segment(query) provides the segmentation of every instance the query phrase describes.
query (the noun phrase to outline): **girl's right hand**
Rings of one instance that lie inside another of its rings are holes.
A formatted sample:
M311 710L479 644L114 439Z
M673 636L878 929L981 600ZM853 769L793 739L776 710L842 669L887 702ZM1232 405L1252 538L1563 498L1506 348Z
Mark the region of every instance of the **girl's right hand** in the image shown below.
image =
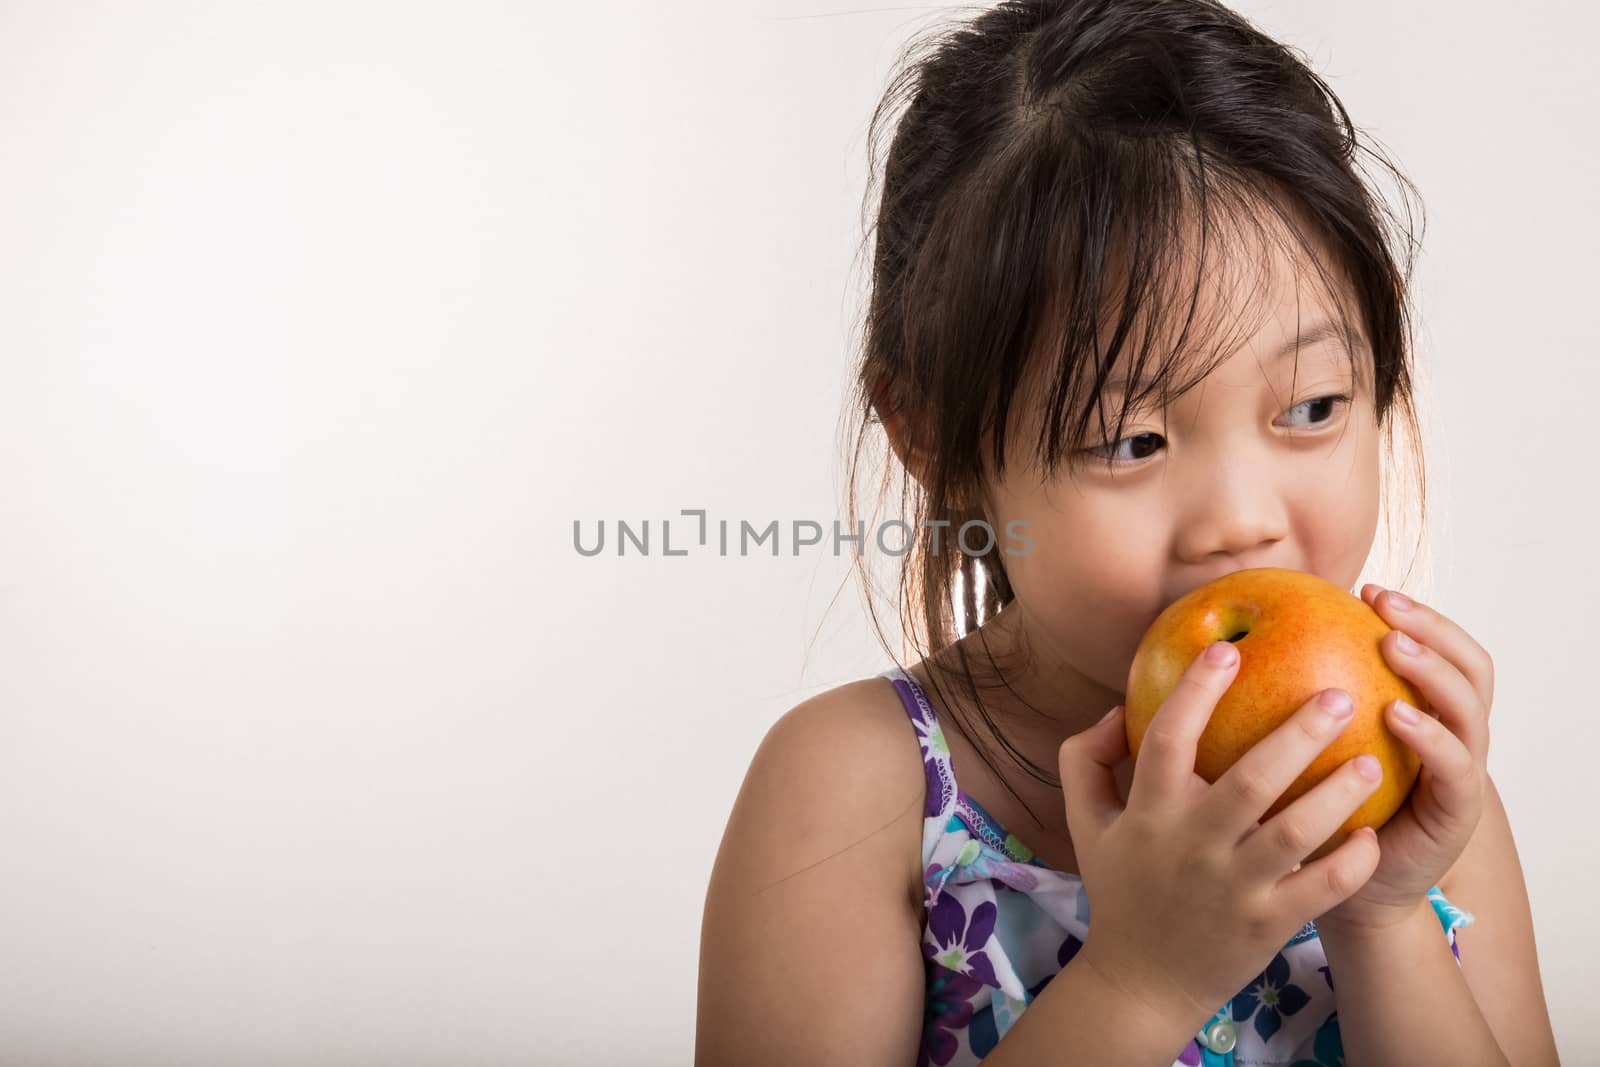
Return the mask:
M1328 839L1379 783L1362 776L1353 758L1263 825L1259 819L1351 719L1332 714L1324 701L1349 709L1349 696L1340 690L1323 691L1245 754L1213 785L1194 772L1197 740L1239 665L1238 649L1222 640L1192 663L1143 734L1126 807L1120 801L1113 769L1129 756L1123 706L1062 744L1059 756L1068 828L1091 907L1089 934L1079 955L1116 988L1148 998L1160 1009L1207 1017L1253 980L1303 925L1357 891L1377 867L1379 848L1370 829L1352 834L1336 850L1296 870L1296 866ZM1215 649L1227 649L1227 662L1212 660Z

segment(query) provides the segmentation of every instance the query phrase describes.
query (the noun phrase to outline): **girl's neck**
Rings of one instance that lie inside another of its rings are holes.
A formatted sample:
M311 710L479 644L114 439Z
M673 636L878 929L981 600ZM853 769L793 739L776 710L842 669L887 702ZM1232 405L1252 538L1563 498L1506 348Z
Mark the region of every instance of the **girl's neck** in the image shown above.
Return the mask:
M913 667L913 673L929 692L941 719L961 787L1054 869L1077 874L1076 858L1066 824L1060 784L1053 784L1058 772L1060 742L1098 721L1123 695L1101 687L1058 658L1044 656L1016 639L1020 605L1016 602L955 645ZM964 648L991 728L975 709L959 657ZM1131 787L1132 763L1126 760L1114 770L1120 795L1125 798ZM1031 771L1007 749L1018 751L1038 771ZM959 716L944 714L954 704L960 708ZM938 688L928 686L936 677Z
M937 696L948 703L959 702L964 721L979 727L984 721L974 708L960 659L964 651L985 710L1007 742L1042 767L1055 768L1060 744L1067 738L1095 724L1109 709L1124 700L1124 693L1107 688L1085 675L1057 652L1032 636L1022 602L1014 601L974 631L922 664L925 674L938 680ZM1004 747L984 737L985 746L1004 755Z

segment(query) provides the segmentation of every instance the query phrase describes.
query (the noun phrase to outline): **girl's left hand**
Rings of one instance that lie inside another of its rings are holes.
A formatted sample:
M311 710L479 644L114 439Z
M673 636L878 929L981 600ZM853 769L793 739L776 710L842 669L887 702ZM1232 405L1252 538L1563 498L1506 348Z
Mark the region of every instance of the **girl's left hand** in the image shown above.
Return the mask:
M1421 757L1421 773L1407 801L1376 834L1381 854L1376 870L1361 889L1315 921L1320 925L1366 928L1381 927L1408 917L1462 854L1479 821L1487 776L1488 722L1493 696L1493 663L1488 653L1459 626L1432 609L1370 583L1362 588L1362 598L1393 630L1380 643L1387 662L1395 672L1413 684L1438 719L1423 711L1415 724L1399 719L1393 702L1385 711L1385 726ZM1406 651L1408 635L1414 651Z

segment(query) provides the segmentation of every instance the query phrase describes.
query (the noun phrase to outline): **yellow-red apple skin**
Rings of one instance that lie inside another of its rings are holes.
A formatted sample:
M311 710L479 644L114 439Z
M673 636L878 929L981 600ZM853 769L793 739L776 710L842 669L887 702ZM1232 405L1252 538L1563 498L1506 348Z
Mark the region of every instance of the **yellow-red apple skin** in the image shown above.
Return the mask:
M1404 803L1420 771L1420 758L1386 727L1383 709L1397 697L1431 715L1418 691L1388 666L1379 643L1391 627L1359 597L1316 575L1280 568L1255 568L1237 571L1190 591L1164 609L1145 632L1131 662L1125 705L1127 740L1135 763L1145 730L1184 672L1212 642L1233 639L1241 657L1234 679L1217 704L1198 741L1195 770L1205 781L1213 783L1237 760L1325 688L1344 688L1356 705L1348 726L1313 759L1259 820L1263 824L1350 759L1365 752L1377 756L1384 773L1379 785L1330 838L1301 862L1311 862L1338 847L1352 831L1362 826L1381 827Z

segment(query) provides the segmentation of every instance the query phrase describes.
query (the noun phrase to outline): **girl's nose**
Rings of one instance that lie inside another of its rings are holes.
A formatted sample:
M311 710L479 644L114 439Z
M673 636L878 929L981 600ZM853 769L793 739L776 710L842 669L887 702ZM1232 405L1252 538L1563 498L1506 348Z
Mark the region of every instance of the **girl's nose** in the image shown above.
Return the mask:
M1209 475L1186 471L1182 513L1177 524L1177 556L1186 562L1200 563L1222 555L1237 556L1259 550L1285 538L1289 531L1283 493L1266 471L1238 463L1218 465Z

